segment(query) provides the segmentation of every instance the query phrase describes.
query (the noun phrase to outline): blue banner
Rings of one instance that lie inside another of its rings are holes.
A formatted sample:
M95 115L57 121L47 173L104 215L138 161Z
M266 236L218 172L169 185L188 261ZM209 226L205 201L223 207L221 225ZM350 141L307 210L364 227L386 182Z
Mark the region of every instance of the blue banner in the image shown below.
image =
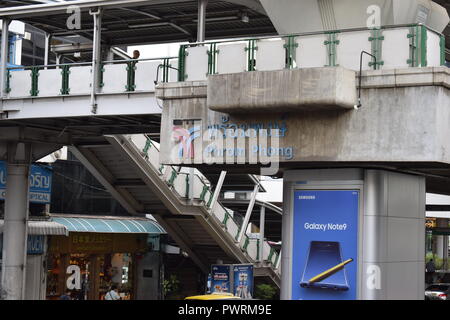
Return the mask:
M30 185L29 190L29 201L33 203L49 204L51 196L52 171L48 168L38 165L31 165L31 174L29 180ZM0 161L0 200L4 200L6 195L7 171L6 163L4 161Z
M234 295L242 298L243 299L252 299L253 297L254 278L253 265L249 264L245 265L233 265L234 291Z
M230 293L231 291L230 289L231 285L230 280L231 282L231 266L229 265L212 265L211 268L212 283L211 284L211 292L214 293L214 292L219 293Z
M306 190L294 192L294 211L292 271L292 300L357 300L358 230L359 190Z

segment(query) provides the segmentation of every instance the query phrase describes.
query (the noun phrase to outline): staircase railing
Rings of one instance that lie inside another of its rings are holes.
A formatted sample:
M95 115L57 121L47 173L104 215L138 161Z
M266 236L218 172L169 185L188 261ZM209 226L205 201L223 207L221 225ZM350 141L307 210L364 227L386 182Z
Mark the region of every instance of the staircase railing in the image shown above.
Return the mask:
M214 210L211 210L212 200L214 192L211 187L211 183L207 179L199 170L194 169L194 181L191 180L190 168L167 165L160 165L159 158L159 146L146 135L130 135L129 139L140 152L147 161L158 173L160 177L176 194L180 199L189 200L189 195L190 185L192 182L193 199L197 204L203 206L215 217L222 227L230 236L238 247L253 261L258 262L262 262L272 267L278 274L280 270L279 265L279 252L265 241L263 243L263 258L259 257L260 251L260 240L251 238L246 233L239 244L237 241L241 226L234 218L233 211L227 208L219 201L215 205Z

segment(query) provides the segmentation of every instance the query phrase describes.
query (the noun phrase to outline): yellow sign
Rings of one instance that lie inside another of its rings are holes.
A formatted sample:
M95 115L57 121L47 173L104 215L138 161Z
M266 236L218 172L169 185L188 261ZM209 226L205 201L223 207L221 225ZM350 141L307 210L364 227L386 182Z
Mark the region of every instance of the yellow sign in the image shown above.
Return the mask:
M52 236L50 242L49 251L53 253L89 253L94 254L126 252L127 253L146 252L147 248L147 234L123 234L101 233L92 233L70 232L69 237L59 236Z
M436 218L427 218L425 224L427 229L429 229L436 228L437 224L436 223Z

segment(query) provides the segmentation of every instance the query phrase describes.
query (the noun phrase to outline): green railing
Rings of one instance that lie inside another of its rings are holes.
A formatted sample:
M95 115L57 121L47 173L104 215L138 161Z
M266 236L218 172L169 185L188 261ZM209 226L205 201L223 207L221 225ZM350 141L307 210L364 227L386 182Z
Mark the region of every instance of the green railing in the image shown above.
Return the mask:
M236 60L246 55L246 72L258 70L257 52L261 50L258 43L267 40L279 40L283 41L285 69L293 69L298 67L300 63L296 56L297 50L301 50L306 48L301 39L309 38L313 36L323 36L322 45L326 53L326 64L314 67L329 67L342 66L338 52L341 46L366 48L360 43L350 43L345 38L347 34L358 32L367 32L367 43L371 48L371 54L377 58L367 62L366 66L375 70L384 67L389 60L398 54L398 50L390 50L387 57L384 49L386 36L398 36L394 33L398 30L409 30L407 37L402 40L402 45L406 43L405 52L409 51L409 57L403 61L404 67L425 67L429 65L428 56L429 44L428 40L431 34L437 39L437 48L432 48L439 56L437 57L438 63L431 66L445 65L445 37L441 34L424 25L418 24L406 24L408 25L389 26L373 29L364 28L341 30L333 30L321 32L314 32L266 37L233 39L220 41L186 44L180 47L178 61L178 81L192 81L200 79L192 79L186 72L186 67L189 62L189 48L193 47L204 46L208 47L205 63L208 63L208 75L217 74L220 63L219 57L224 53L221 51L222 45L245 44L245 52L242 52L240 57L236 55ZM366 50L365 48L355 52L354 62L355 70L359 70L359 59L361 51ZM390 41L391 45L397 45L396 41Z
M92 72L86 71L83 75L87 78L78 78L76 74L83 68L92 69L92 62L84 63L70 63L30 66L22 66L8 67L6 71L7 75L7 79L6 90L9 94L8 98L24 98L28 97L33 98L43 96L42 92L45 87L51 96L89 95L92 90ZM146 68L154 70L145 81L145 87L153 87L159 82L169 82L169 71L176 68L172 66L174 60L178 59L178 57L165 57L163 58L142 59L134 60L124 60L102 61L100 64L97 87L99 88L95 93L102 93L103 88L113 84L123 82L124 84L122 92L135 92L138 85L142 85L142 83L137 83L136 76L138 68ZM113 65L123 65L123 73L118 73L117 76L104 78L104 75L108 67ZM72 87L81 84L84 86L83 92L73 92ZM43 82L42 77L44 71L46 75L51 75L51 83ZM29 78L22 76L18 80L12 79L22 74L24 75L29 74ZM154 62L154 64L146 65L146 62ZM20 90L24 88L29 88L26 90ZM16 94L17 90L21 94Z

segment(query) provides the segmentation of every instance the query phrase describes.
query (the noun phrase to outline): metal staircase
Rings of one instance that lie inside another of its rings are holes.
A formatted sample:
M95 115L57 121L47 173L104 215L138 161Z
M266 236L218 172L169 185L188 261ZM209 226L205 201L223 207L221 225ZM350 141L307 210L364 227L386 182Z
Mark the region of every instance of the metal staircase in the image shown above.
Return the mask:
M204 175L195 169L162 165L159 161L159 148L147 135L117 135L113 136L105 136L102 143L80 145L71 147L72 152L130 213L135 214L151 213L177 243L205 273L209 273L209 266L216 263L218 259L226 263L255 263L255 275L270 277L276 285L280 286L280 253L265 241L261 244L259 239L250 238L241 228L247 229L247 225L242 226L233 218L233 211L222 205L218 199L225 172L221 173L222 177L214 188Z

